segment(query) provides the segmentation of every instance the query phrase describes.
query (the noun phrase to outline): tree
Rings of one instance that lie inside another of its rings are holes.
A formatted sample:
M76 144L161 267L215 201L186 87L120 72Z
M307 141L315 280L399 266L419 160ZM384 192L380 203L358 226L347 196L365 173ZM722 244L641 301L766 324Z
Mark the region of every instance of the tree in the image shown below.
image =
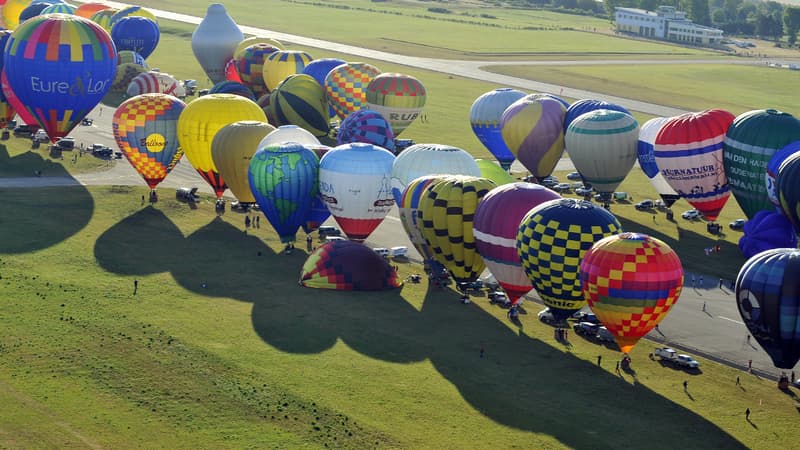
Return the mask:
M641 0L640 3L640 8L649 11L654 11L658 8L657 7L663 4L663 2L659 0Z
M726 22L733 22L737 21L737 14L738 10L741 5L743 0L724 0L724 10L727 18Z
M708 0L691 0L689 3L689 18L694 22L698 24L710 26L711 22Z
M800 8L792 7L786 7L784 10L783 20L784 26L784 34L786 34L790 45L794 45L796 43L797 33L800 28Z
M755 24L755 33L761 37L775 39L779 38L783 33L783 25L778 17L774 14L767 14L760 12L757 17Z

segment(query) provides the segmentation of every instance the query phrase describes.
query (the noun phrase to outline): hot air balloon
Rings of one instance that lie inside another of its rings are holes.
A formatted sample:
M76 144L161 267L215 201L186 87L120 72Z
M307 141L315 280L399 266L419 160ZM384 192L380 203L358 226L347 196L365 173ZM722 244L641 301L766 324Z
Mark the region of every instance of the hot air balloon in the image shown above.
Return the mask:
M177 125L179 116L186 106L181 100L165 94L154 93L135 96L125 101L116 109L112 122L112 128L117 145L130 163L152 190L167 176L183 155L177 137Z
M508 170L513 162L515 157L504 141L501 132L501 118L504 111L512 104L526 95L524 92L509 88L501 88L482 94L473 102L470 112L470 121L473 131L481 142L492 154L504 169Z
M704 215L707 220L714 222L730 196L730 190L723 166L723 139L735 116L725 110L713 109L697 113L687 113L670 119L659 131L654 144L654 152L656 163L670 186L683 198Z
M118 59L117 63L118 65L130 63L140 65L146 69L150 69L148 65L144 58L136 52L128 50L118 51Z
M775 153L770 159L767 165L767 171L765 179L765 183L766 189L770 202L775 206L778 211L781 211L780 206L780 202L776 190L776 180L778 171L782 163L792 155L800 151L800 139L787 145Z
M19 18L23 10L31 4L31 0L8 0L0 8L0 15L4 24L6 29L15 30L20 23Z
M417 118L425 105L426 91L421 82L413 76L397 73L381 73L371 80L366 89L366 106L380 114L387 119L395 136L399 135L403 131Z
M240 203L255 203L248 176L251 159L259 148L259 144L266 135L275 130L273 126L265 122L253 121L238 121L223 127L214 135L211 146L211 154L212 160L222 178L230 190Z
M280 50L276 47L265 43L256 43L245 48L235 56L235 67L241 82L251 90L257 98L269 92L263 78L263 65L269 55Z
M577 171L579 171L585 182L589 183L601 194L613 193L630 171L637 160L637 145L639 134L638 122L630 115L622 112L602 109L592 111L576 118L567 129L565 137L566 147Z
M538 179L550 176L564 151L564 134L562 126L566 109L562 103L552 98L540 96L536 97L531 95L523 97L512 104L503 112L500 122L502 136L507 146L517 159Z
M122 18L113 24L111 31L111 36L118 50L126 50L133 51L141 55L145 59L150 56L157 46L160 38L160 30L156 21L143 17L132 16Z
M182 98L186 96L186 90L182 83L173 76L164 72L157 72L156 76L160 85L160 92Z
M366 63L347 63L330 70L325 79L325 89L329 104L336 112L339 118L343 119L366 106L366 89L372 79L381 73L376 67Z
M192 101L185 109L178 121L178 134L179 140L189 162L215 191L217 198L221 198L226 188L225 182L220 175L212 159L211 148L212 142L216 133L225 126L238 121L249 120L266 122L266 117L260 107L253 102L242 97L230 94L209 94Z
M392 167L395 157L391 152L380 147L363 143L354 143L338 146L326 153L321 160L319 173L320 195L342 230L349 239L363 242L384 219L395 203L392 196L390 182Z
M631 113L625 108L619 105L601 100L591 99L583 99L577 101L568 107L563 124L565 134L569 126L575 119L585 113L601 109L603 109L622 112L631 115ZM568 146L566 151L569 151Z
M776 179L776 191L780 204L780 208L783 213L789 220L794 228L796 233L800 235L800 183L797 182L800 180L800 152L797 152L786 159L780 166Z
M311 76L321 85L324 91L325 88L325 78L330 71L339 65L346 64L346 61L336 58L323 58L314 60L307 64L303 69L302 73ZM329 117L332 118L336 116L336 113L333 107L329 106Z
M35 17L20 25L8 40L4 56L4 70L10 87L27 110L31 113L53 142L66 135L96 106L109 90L116 70L116 50L108 34L98 25L81 17L55 14Z
M270 102L267 108L269 112L268 116L276 122L272 125L296 125L308 131L317 137L327 136L330 130L330 125L328 113L328 106L323 88L311 77L303 74L294 74L285 78L270 94Z
M639 136L637 143L637 156L639 164L642 170L648 178L651 184L659 195L667 208L671 207L680 197L665 180L656 163L653 151L653 145L656 137L661 128L670 118L657 117L647 121L640 127Z
M800 250L787 248L767 250L750 258L740 269L735 286L737 305L741 316L748 330L770 357L776 367L783 369L793 369L800 358L800 294L800 280L797 276L800 271Z
M0 127L5 128L8 122L13 119L16 113L14 107L8 99L2 89L0 89ZM0 49L4 48L12 32L9 30L0 30ZM4 63L3 52L0 52L0 73L3 73L3 65Z
M305 222L309 214L313 198L318 194L318 183L319 161L314 152L297 143L280 143L261 148L256 151L249 163L248 177L251 191L261 210L280 237L282 243L286 243L290 249L296 238L297 231Z
M284 50L284 47L282 43L275 39L266 37L258 36L251 36L251 37L244 39L238 43L234 51L233 59L237 59L246 48L256 44L265 44L275 48L278 50Z
M460 175L452 175L441 179L425 189L418 208L418 218L421 222L422 233L437 262L444 266L459 286L474 282L485 269L485 263L476 249L476 241L473 230L473 218L480 202L496 185L491 181L484 178ZM468 299L465 291L464 302Z
M724 168L731 190L739 205L750 219L759 211L764 210L773 210L764 181L769 160L777 151L789 144L800 139L800 120L787 113L771 109L746 112L738 116L729 127L724 140L723 155Z
M100 3L84 3L79 5L74 12L75 15L83 17L89 19L91 19L94 14L102 10L109 9L110 6Z
M746 222L743 229L744 233L740 239L738 245L743 255L748 259L764 251L779 248L797 248L798 240L791 223L782 213L774 211L762 210L753 215L755 216Z
M498 186L499 186L516 182L516 180L506 171L500 166L492 161L481 159L476 159L475 161L480 171L480 177L492 180Z
M259 148L283 142L296 142L311 148L315 146L320 146L321 144L315 136L306 130L294 125L283 125L267 135L258 145Z
M21 23L31 18L39 15L47 8L52 5L47 3L32 3L26 7L20 12L19 17L19 22Z
M355 242L343 240L334 240L323 244L310 255L304 264L301 273L300 284L306 287L325 289L367 291L385 290L401 287L403 283L398 277L397 273L384 258L365 245Z
M243 40L244 36L242 32L233 20L227 13L223 5L215 2L209 6L205 17L193 32L191 44L194 55L208 77L215 84L225 80L225 64L233 58L233 54L239 42Z
M546 98L553 99L557 101L562 104L565 108L566 109L570 107L570 106L569 102L558 96L552 94L546 93L534 93L536 94L532 94L532 99Z
M622 227L616 217L605 209L590 202L573 199L561 199L544 202L530 210L520 222L516 238L516 248L524 269L545 305L549 307L556 321L560 322L585 306L585 298L581 291L580 272L580 264L585 254L597 241L620 232Z
M301 51L293 51L281 50L269 54L263 63L262 68L262 72L263 80L266 86L270 91L274 89L290 75L300 74L304 68L313 58L308 53Z
M127 89L131 82L138 76L149 71L144 66L134 63L124 63L117 66L116 73L111 83L110 92L121 93L127 92Z
M302 227L305 233L309 234L316 230L329 218L331 214L321 196L318 193L313 197L310 210L303 223ZM315 145L309 144L301 144L313 151L319 159L332 148L330 147L319 144Z
M0 84L2 87L3 95L7 103L16 113L23 122L28 125L38 125L37 120L29 110L25 108L9 85L5 70L4 68L0 74Z
M238 72L235 59L231 58L226 62L224 71L225 75L225 80L230 81L234 81L242 84L242 80L240 75Z
M480 177L480 170L477 164L470 154L460 148L438 144L417 144L407 148L397 156L392 169L392 193L396 202L400 201L402 194L409 182L421 176L430 174L463 175L475 177Z
M338 145L355 142L362 142L380 146L394 153L395 149L394 136L391 126L385 118L379 112L368 109L362 109L351 114L341 122L336 137Z
M96 23L102 27L106 32L111 33L111 18L120 10L113 8L108 8L103 10L98 11L91 16L90 20Z
M579 268L583 293L592 311L614 337L622 353L629 353L639 340L653 329L666 315L679 298L683 285L683 269L678 255L666 244L660 240L647 235L636 233L624 233L604 238L593 245L585 254Z
M425 189L448 175L425 175L410 181L408 185L402 193L400 201L397 202L400 221L410 241L422 257L425 265L429 267L434 262L433 253L422 234L421 221L420 223L418 212L420 201L424 194Z
M119 10L111 17L110 24L112 28L119 21L124 18L131 17L141 17L149 19L157 22L157 18L153 13L146 9L139 6L129 6Z
M520 223L527 213L533 208L547 201L559 199L560 195L542 186L530 183L518 182L495 187L482 199L475 212L473 228L477 251L481 255L489 270L506 293L513 306L519 304L521 297L533 289L532 282L523 268L516 246L516 239Z
M158 77L156 76L156 72L145 72L134 77L129 84L126 93L130 98L138 95L150 93L161 93L161 88Z
M215 84L208 92L210 94L230 94L239 96L255 102L255 97L250 89L243 84L239 82L229 80L225 80Z
M43 15L46 14L65 14L72 15L76 9L76 7L65 3L55 3L48 6L39 13Z

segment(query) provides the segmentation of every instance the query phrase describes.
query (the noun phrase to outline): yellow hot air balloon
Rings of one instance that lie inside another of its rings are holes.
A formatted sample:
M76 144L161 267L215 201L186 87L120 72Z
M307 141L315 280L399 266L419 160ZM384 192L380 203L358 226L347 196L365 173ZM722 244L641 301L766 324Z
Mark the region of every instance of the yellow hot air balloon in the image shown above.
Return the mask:
M233 59L236 59L240 57L242 52L248 47L257 44L266 44L271 46L279 50L284 50L283 44L276 40L271 38L264 37L260 37L252 36L254 37L247 38L243 40L239 43L234 51Z
M262 68L264 82L270 91L274 90L284 79L291 75L302 73L305 66L314 59L308 53L301 51L279 51L270 54L263 63Z
M266 122L266 117L262 109L254 102L241 96L230 94L209 94L189 103L181 115L178 122L178 135L180 143L189 162L209 184L214 190L217 197L221 197L227 187L212 158L211 148L213 139L216 133L225 126L238 121L250 120Z
M271 132L275 130L273 126L265 122L251 121L240 121L228 125L219 130L214 137L211 145L212 159L224 181L235 197L242 203L255 203L256 201L251 191L248 179L248 170L251 158L258 149L259 143Z
M504 169L498 164L490 160L476 159L475 161L479 167L481 177L492 180L497 186L513 183L517 181Z

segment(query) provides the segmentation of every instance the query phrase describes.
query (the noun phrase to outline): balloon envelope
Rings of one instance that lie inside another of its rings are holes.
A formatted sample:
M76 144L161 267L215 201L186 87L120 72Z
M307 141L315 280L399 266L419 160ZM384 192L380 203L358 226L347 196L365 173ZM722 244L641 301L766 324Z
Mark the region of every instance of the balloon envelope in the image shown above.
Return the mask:
M501 134L507 146L519 161L538 179L551 175L564 150L564 142L563 121L566 110L563 104L557 100L547 97L530 95L519 99L508 107L501 116Z
M746 222L743 229L744 233L740 239L738 245L745 258L750 258L761 252L777 248L796 248L798 243L797 237L791 223L781 212L762 210L753 215L755 216Z
M735 288L737 305L741 316L751 334L771 358L776 367L784 369L793 369L800 358L800 280L797 276L800 271L800 250L787 248L771 250L758 254L749 259L739 271Z
M392 168L392 191L395 201L399 202L402 194L409 182L424 175L438 174L449 175L464 175L477 177L481 175L479 167L470 154L460 148L438 144L416 144L407 148L397 156Z
M477 159L475 160L480 172L480 176L491 180L498 186L513 183L517 181L505 170L499 165L493 161L481 159Z
M294 125L284 125L269 133L259 144L259 148L272 144L284 142L296 142L308 146L317 146L321 144L315 136L306 130Z
M399 216L402 225L413 246L415 247L422 257L425 264L429 265L433 258L433 252L422 234L421 221L418 214L420 201L429 186L445 177L447 175L425 175L411 181L405 189L398 204Z
M228 61L233 58L234 51L239 43L244 39L244 35L222 5L217 2L209 6L205 17L194 31L192 35L191 45L195 57L211 81L215 84L225 80L225 66Z
M280 49L265 43L256 43L245 48L235 56L235 67L241 82L251 90L257 98L269 92L263 78L263 65L269 55Z
M295 51L279 50L279 51L268 54L262 66L262 72L263 80L267 87L270 91L274 89L289 76L302 73L305 66L314 59L308 53L301 51Z
M78 6L74 12L75 15L90 19L93 15L99 11L110 8L110 6L100 3L96 3L84 3Z
M156 21L144 17L130 16L121 19L114 23L111 29L111 36L118 50L126 50L133 51L141 55L145 59L150 56L157 46L160 38L160 30Z
M327 75L333 68L346 63L346 61L336 58L323 58L314 60L307 64L303 69L303 73L312 76L322 87L324 91L325 88L325 79ZM333 107L329 106L329 117L336 117L336 113Z
M237 81L225 80L216 84L209 90L208 94L230 94L239 96L255 102L255 97L250 89L243 84Z
M680 296L683 284L683 269L678 255L665 243L647 235L635 233L623 233L602 239L593 245L586 253L580 265L582 289L592 311L614 337L622 352L628 354L639 340L648 333L664 318Z
M792 224L797 234L800 234L800 183L797 182L800 180L800 152L797 152L785 160L778 170L778 174L776 178L776 190L780 203L780 209Z
M669 118L657 117L647 121L640 127L637 145L637 156L640 167L648 178L651 184L659 195L667 208L671 207L680 197L663 177L656 163L653 151L653 147L655 139L662 126L669 120Z
M776 189L776 180L778 171L783 162L795 153L800 152L800 140L798 140L785 146L774 154L770 159L767 165L767 170L765 180L765 185L770 202L776 207L776 210L780 211L780 201Z
M366 106L366 95L365 91L371 80L381 72L376 67L365 63L347 63L336 67L329 72L325 79L325 90L330 106L335 110L337 115L342 119Z
M583 99L575 102L567 108L563 125L565 132L574 120L583 114L593 111L602 109L621 112L631 115L631 113L625 108L619 105L601 100L591 99ZM569 151L568 146L567 149Z
M504 111L513 103L526 95L524 92L509 88L499 88L485 93L478 97L473 103L470 110L470 122L473 131L480 141L492 154L504 169L508 170L513 162L515 157L504 141L501 131L501 118Z
M398 277L397 273L384 258L365 245L355 242L343 240L334 240L323 244L310 255L303 266L300 279L300 284L306 287L326 289L368 291L392 289L400 287L403 283Z
M252 193L248 173L252 157L259 148L259 144L264 137L276 128L265 122L253 121L238 121L223 127L214 135L211 146L211 158L224 182L240 203L252 203L257 202Z
M362 142L380 146L390 151L394 152L395 148L394 135L391 127L387 120L379 112L369 109L362 109L351 114L341 122L336 136L337 144L340 145L353 142Z
M371 80L366 89L366 97L367 107L378 112L387 119L395 136L399 135L403 131L417 118L425 105L426 97L426 90L420 81L413 76L397 73L381 73Z
M330 130L327 100L323 89L312 77L302 74L294 74L285 78L270 94L270 102L267 108L269 112L268 117L274 121L273 125L296 125L319 137L327 136Z

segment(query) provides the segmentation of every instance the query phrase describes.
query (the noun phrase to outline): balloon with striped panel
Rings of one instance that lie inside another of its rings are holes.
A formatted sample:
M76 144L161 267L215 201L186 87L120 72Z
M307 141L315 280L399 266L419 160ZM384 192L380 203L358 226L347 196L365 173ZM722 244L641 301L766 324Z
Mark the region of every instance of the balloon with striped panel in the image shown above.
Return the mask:
M433 259L433 253L422 234L421 223L419 219L418 213L420 201L428 187L447 176L448 175L425 175L412 180L405 189L398 204L399 217L402 225L411 243L423 258L423 262L428 263Z
M112 27L120 20L124 18L131 17L142 17L157 22L157 17L150 11L140 6L129 6L119 10L111 17L110 22L110 26Z
M333 240L322 245L309 255L301 271L300 284L306 287L324 289L366 291L386 290L401 287L403 283L399 278L397 273L385 259L368 247L360 243L344 240Z
M269 92L264 80L263 73L263 65L269 55L278 51L278 47L265 43L255 43L245 48L236 54L234 58L236 70L242 83L246 86L251 89L254 94L257 98Z
M713 109L701 112L684 114L670 119L659 131L654 144L654 154L657 164L665 178L672 188L710 221L715 221L731 194L727 177L724 170L723 153L724 138L735 117L732 113L719 109Z
M284 45L277 40L272 38L255 36L251 36L251 37L241 40L234 49L233 58L237 59L246 48L258 44L265 44L275 48L278 50L284 50Z
M780 204L779 210L789 219L795 231L800 236L800 181L800 150L787 157L785 161L779 167L775 183L775 191Z
M9 121L13 119L16 114L15 108L11 102L6 96L4 92L0 88L0 127L5 127ZM3 49L12 33L12 30L0 30L0 49ZM0 71L2 71L3 63L3 58L2 51L0 51Z
M422 234L433 253L434 259L446 269L457 283L475 282L485 268L485 263L477 250L473 227L474 215L481 200L496 186L492 181L485 178L455 175L446 177L436 182L425 190L418 208L418 220L421 220Z
M134 63L126 63L117 65L117 70L113 80L112 80L110 92L125 93L128 87L133 80L140 75L148 72L148 69L141 65Z
M74 12L74 14L85 18L90 19L96 13L102 10L108 9L111 7L102 3L94 2L89 3L84 3L78 6Z
M180 115L186 106L181 100L169 95L158 93L151 93L135 96L125 101L116 109L112 122L113 133L118 146L132 166L143 178L150 188L154 189L167 176L183 155L177 137L177 125Z
M481 159L474 159L479 168L481 177L490 179L498 185L510 184L518 181L499 165L493 161Z
M657 135L661 128L670 119L665 117L656 117L647 121L640 127L639 136L637 143L637 157L640 167L648 178L651 184L663 201L667 208L671 207L680 197L665 180L656 163L653 151L653 146Z
M520 222L531 209L547 201L562 198L557 193L537 184L522 182L517 182L495 187L481 200L475 213L473 228L477 249L485 262L489 270L506 293L512 305L518 304L522 296L532 290L533 286L531 281L524 269L516 247L516 239Z
M262 67L262 74L263 80L268 90L272 91L283 81L290 75L301 74L305 66L313 60L311 55L302 51L280 50L267 55Z
M159 80L155 72L146 72L138 75L132 79L127 88L126 93L130 98L138 95L150 93L161 93L161 86Z
M36 118L33 115L20 101L9 84L5 70L4 68L0 74L0 85L2 88L3 96L10 107L13 108L19 118L27 125L38 125Z
M73 15L76 9L75 6L64 3L55 3L48 6L39 13L43 15L46 14L64 14Z
M599 109L583 114L572 121L565 133L565 144L575 168L581 175L584 181L591 184L597 192L609 194L614 192L634 166L638 156L638 145L639 129L638 122L629 114L615 110Z
M523 91L509 88L500 88L485 93L478 97L473 103L470 110L470 123L474 133L485 147L490 151L504 169L508 170L515 159L515 155L511 151L503 139L501 127L501 118L504 111L512 104L526 95Z
M295 125L308 131L317 137L327 136L330 130L330 125L328 113L328 106L323 88L310 76L302 74L296 74L286 77L270 94L270 101L267 107L268 117L275 122L271 123L276 126L289 125Z
M353 113L364 108L366 104L366 89L373 78L380 74L379 69L369 64L356 62L343 64L334 68L326 75L325 82L326 95L329 103L341 120Z
M97 24L81 17L58 14L33 17L16 29L7 42L4 54L4 67L9 85L25 108L31 113L53 141L68 134L100 101L110 89L116 70L116 49L109 35Z
M111 19L120 10L113 8L109 8L98 11L91 16L90 20L91 20L99 25L106 31L110 33L112 28Z
M682 290L684 273L679 257L669 246L657 238L637 233L624 233L602 239L586 252L580 267L580 272L584 295L592 311L614 337L622 353L629 353L639 340L646 335L663 319L678 300Z
M504 141L512 153L529 172L538 179L551 175L564 150L564 141L563 122L566 110L563 104L558 100L548 97L533 95L528 95L514 102L503 113L500 120L501 132Z
M630 112L625 108L619 105L601 100L593 99L582 99L575 102L569 106L565 115L563 126L565 134L571 122L585 113L601 109L623 112L623 113L630 114ZM569 151L568 146L566 151Z
M215 84L209 91L209 94L230 94L240 96L254 102L256 99L251 90L241 83L236 81L226 80Z
M387 119L395 136L404 131L419 115L425 105L426 97L426 91L422 83L416 78L412 76L398 73L381 73L371 80L366 89L366 99L367 107L378 112Z
M580 265L586 252L597 242L606 237L617 234L621 231L621 225L615 216L603 208L587 201L566 198L544 202L532 209L521 219L516 237L516 248L524 269L544 304L549 307L556 319L560 321L565 319L582 308L587 303L581 290Z
M362 109L351 114L341 122L336 135L337 144L340 145L353 142L364 142L380 146L390 151L395 152L394 136L391 125L381 113L370 109Z

